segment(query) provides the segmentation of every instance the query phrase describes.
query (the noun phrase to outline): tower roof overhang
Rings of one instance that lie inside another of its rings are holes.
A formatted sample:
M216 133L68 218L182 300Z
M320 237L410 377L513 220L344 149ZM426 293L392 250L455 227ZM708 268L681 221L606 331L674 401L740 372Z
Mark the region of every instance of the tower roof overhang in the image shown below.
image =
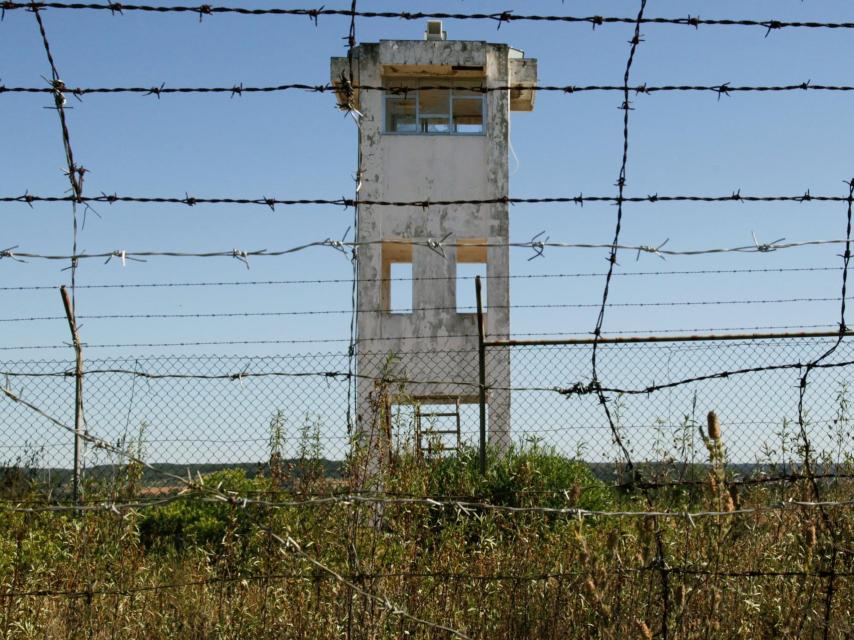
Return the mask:
M370 51L376 56L376 63L381 69L383 77L406 78L487 78L485 51L487 47L502 47L508 52L508 71L507 84L510 94L510 109L514 111L533 111L537 78L537 60L524 57L523 51L503 45L491 45L483 41L448 41L384 40L379 43L366 43L353 49L353 78L350 78L350 59L346 57L332 57L331 62L331 80L335 88L338 104L341 109L360 108L359 69L362 56ZM384 60L378 51L387 49L396 53L392 59Z

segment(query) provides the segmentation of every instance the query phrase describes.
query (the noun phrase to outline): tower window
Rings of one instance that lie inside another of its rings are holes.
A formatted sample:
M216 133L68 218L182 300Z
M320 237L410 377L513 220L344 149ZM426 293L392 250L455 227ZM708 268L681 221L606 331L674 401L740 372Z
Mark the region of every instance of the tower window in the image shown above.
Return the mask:
M418 133L417 108L417 100L415 96L404 97L390 96L386 100L386 131L401 133Z
M473 239L471 240L458 240L456 274L456 307L457 313L473 314L477 312L477 304L475 288L475 277L480 276L482 283L481 294L483 311L487 309L487 288L486 284L487 270L487 248L485 244L485 239Z
M400 92L387 91L385 95L385 132L404 134L430 134L483 135L486 105L485 94L479 90L483 79L471 79L463 80L437 77L428 79L402 78L384 79L383 84L392 89L398 88Z
M381 310L388 313L406 314L411 313L413 306L413 286L412 245L390 241L382 243L381 270Z

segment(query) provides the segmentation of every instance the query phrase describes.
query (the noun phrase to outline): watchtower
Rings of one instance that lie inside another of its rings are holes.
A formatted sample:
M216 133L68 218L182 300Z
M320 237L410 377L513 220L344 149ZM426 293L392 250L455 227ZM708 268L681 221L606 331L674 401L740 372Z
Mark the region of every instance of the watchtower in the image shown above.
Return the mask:
M352 51L352 58L336 57L331 60L331 77L336 88L340 107L358 110L360 201L419 202L408 206L365 204L358 208L356 371L357 375L356 429L375 443L390 405L404 403L456 406L478 402L477 320L472 275L481 275L485 282L485 331L492 339L509 337L508 160L510 111L533 110L538 63L505 44L448 40L440 22L430 22L423 40L389 40L361 44ZM488 431L490 445L509 445L510 394L510 355L506 352L491 354L488 363ZM384 375L405 378L407 384L382 388L370 380ZM432 204L440 201L488 201L484 203ZM391 359L377 354L395 354Z

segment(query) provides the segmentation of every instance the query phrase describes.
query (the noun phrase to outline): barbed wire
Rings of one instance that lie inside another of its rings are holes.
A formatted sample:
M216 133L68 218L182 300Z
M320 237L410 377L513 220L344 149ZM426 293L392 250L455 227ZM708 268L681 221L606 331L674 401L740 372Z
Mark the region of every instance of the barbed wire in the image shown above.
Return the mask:
M593 333L594 339L591 355L591 385L596 388L598 397L610 427L613 440L622 453L629 471L633 466L629 450L625 445L607 403L598 381L598 353L599 339L602 333L612 277L616 266L621 232L629 146L630 100L629 84L631 71L637 48L642 40L640 30L646 6L646 0L641 0L639 9L634 26L634 34L630 42L630 47L624 73L623 88L623 100L621 107L623 112L622 127L622 155L620 168L616 185L618 190L616 201L617 209L614 236L609 248L608 267L605 279L599 311Z
M182 204L190 207L205 204L254 205L264 206L274 210L276 206L323 205L337 206L346 208L364 206L413 207L425 209L438 206L518 204L574 204L580 206L592 203L618 204L618 196L580 194L573 196L517 197L507 196L473 199L399 200L358 199L342 197L336 198L282 198L262 196L258 198L194 196L187 194L183 197L159 196L136 196L102 193L98 195L85 195L75 201L84 203ZM728 194L720 195L688 194L657 194L622 196L622 203L659 203L682 202L722 203L791 202L800 203L817 202L848 202L848 196L818 194L814 195L808 188L804 193L791 195L784 194L756 195L742 194L740 188ZM30 193L28 189L23 195L0 195L0 202L15 202L24 204L70 202L75 200L74 196L40 195Z
M144 262L153 257L188 258L230 258L238 260L248 269L250 258L267 257L282 257L315 248L329 248L349 256L349 250L363 246L389 245L423 247L445 258L445 248L502 247L528 249L534 252L529 260L545 256L545 249L604 249L636 252L636 260L643 254L650 254L660 258L671 257L690 257L721 254L766 254L781 250L807 247L846 244L846 239L821 239L785 242L785 237L766 243L759 242L754 236L754 244L693 249L664 249L669 239L654 245L638 245L568 242L536 239L541 233L528 241L500 242L449 242L445 239L341 241L328 238L278 250L251 250L233 249L225 251L192 252L186 251L130 251L122 249L91 253L53 254L19 251L17 245L0 250L0 261L4 258L21 263L32 260L62 261L92 259L105 259L105 265L115 258L124 266L127 261Z
M478 383L467 380L453 380L449 379L431 380L414 379L404 376L389 375L385 376L374 376L341 370L309 371L251 371L247 369L239 372L220 374L180 373L151 373L137 369L111 368L90 368L79 374L83 377L108 374L115 375L124 375L151 380L219 380L240 382L256 378L320 378L328 380L366 380L390 385L403 384L443 387L454 385L469 388L479 387ZM76 371L62 371L40 372L0 371L0 375L7 379L20 378L62 378L77 377ZM557 391L553 388L523 387L515 387L514 390L526 390ZM500 390L511 390L505 387L493 386L489 388Z
M159 98L164 95L197 94L227 94L231 97L240 97L244 94L296 91L311 93L333 93L341 88L333 83L322 84L294 83L252 86L241 83L219 86L169 86L163 82L152 86L70 87L63 83L62 92L79 98L88 95L132 93ZM816 91L825 92L854 92L854 86L842 84L816 84L808 80L803 82L777 85L733 85L728 82L716 84L674 85L650 85L646 83L630 86L628 90L636 95L675 92L695 92L716 94L718 97L738 93L770 93ZM553 85L517 84L516 85L466 86L467 91L483 94L523 90L529 91L562 93L568 95L595 92L624 92L623 85ZM449 84L426 84L415 86L397 85L389 86L352 83L352 90L375 91L393 94L404 94L420 90L447 90L460 87ZM20 86L6 86L0 83L0 93L38 94L51 93L55 90L50 87Z
M250 16L283 16L306 17L316 26L321 16L398 19L408 21L431 19L474 20L496 22L499 29L503 24L521 21L574 23L591 25L594 29L599 26L614 24L644 25L648 24L682 26L697 28L701 26L736 26L759 27L765 30L766 36L776 30L792 28L821 29L854 29L854 22L812 21L792 21L776 19L757 20L753 19L703 18L697 16L677 17L643 17L639 20L631 17L592 15L588 16L533 14L522 14L509 10L487 13L478 12L464 13L460 12L358 11L352 9L310 8L253 8L205 4L192 6L187 5L160 6L114 2L98 3L42 2L18 2L6 0L0 4L1 11L44 9L107 11L114 15L121 15L125 12L178 13L188 13L198 15L201 22L203 17L221 14L232 14Z
M78 251L78 222L77 205L82 204L89 205L82 202L84 177L87 170L76 163L71 145L70 136L65 109L66 99L63 92L64 84L61 80L51 49L44 23L37 7L33 6L32 11L36 19L43 47L51 70L50 91L54 99L54 107L58 116L66 162L66 174L70 184L70 199L72 207L72 256L70 260L70 276L72 309L76 301L76 276L78 261L74 256ZM0 251L0 257L4 252Z
M837 351L847 333L846 316L846 299L849 265L851 257L852 219L852 203L850 199L846 211L846 239L845 250L842 256L843 262L840 309L839 332L837 339L827 350L807 364L799 381L798 412L798 428L802 449L803 464L807 475L815 476L812 446L806 426L807 420L805 406L808 379L812 370L820 366ZM832 603L836 587L836 577L837 545L835 543L828 561L829 567L825 596L823 636L825 640L829 638ZM825 528L831 536L834 542L838 543L839 533L834 525L832 517L825 509L820 509L820 514ZM820 501L822 497L822 490L815 478L811 477L810 486L815 500ZM854 197L854 178L849 181L849 198Z
M164 288L223 287L336 284L352 284L352 278L264 280L234 281L157 282L82 284L78 285L77 289L119 289ZM710 269L662 271L627 271L614 273L612 277L628 277L698 275L727 275L841 271L841 267L798 267ZM605 276L606 272L575 272L565 273L486 275L481 277L482 281L499 280L557 279L590 278ZM449 276L419 276L415 277L357 278L357 282L398 282L449 281ZM0 291L57 291L58 285L26 285L24 286L0 286ZM475 276L458 276L457 281L473 281Z
M563 389L554 389L568 396L589 394L601 392L623 395L645 395L655 392L687 385L699 382L723 379L747 374L789 370L802 370L807 366L808 362L792 362L781 364L767 365L734 369L696 376L684 378L666 383L652 384L642 388L628 388L601 386L592 384L578 383ZM842 368L854 365L854 361L846 361L835 363L823 363L813 366L814 369L823 369Z
M370 375L333 370L311 371L251 371L247 369L235 372L210 374L198 373L151 373L135 369L111 368L91 368L80 374L85 377L105 374L124 375L155 380L162 379L226 380L239 382L255 378L288 378L361 379L384 385L458 386L466 388L480 387L479 383L468 380L442 379L421 379L398 375ZM656 392L705 381L724 379L748 374L803 369L807 362L787 362L783 363L722 371L670 381L641 388L625 388L613 387L592 383L576 383L569 387L527 385L511 386L488 384L488 389L498 391L533 392L552 392L567 396L607 393L622 395L646 395ZM51 371L21 371L8 370L0 371L0 375L9 378L67 378L77 376L74 370ZM854 359L831 363L822 362L813 366L813 369L836 369L854 365ZM414 355L420 352L407 352L403 355ZM475 353L470 350L464 350L459 353ZM435 352L427 351L420 354L427 355Z
M353 311L349 309L333 309L331 310L307 310L285 311L175 313L163 313L93 314L76 316L80 320L132 319L176 319L231 318L335 315L349 315ZM735 300L626 302L609 302L606 306L610 308L668 308L692 306L765 305L772 304L788 304L826 302L839 302L839 297L818 297L814 298L794 298L746 300ZM420 312L453 311L468 313L474 313L476 306L441 306L439 307L427 307L388 309L379 308L357 309L356 313L367 314L392 314L407 315ZM549 304L525 304L491 305L491 309L528 309L570 309L601 308L599 303L551 303ZM65 320L64 316L33 316L29 317L0 317L0 322L6 323Z

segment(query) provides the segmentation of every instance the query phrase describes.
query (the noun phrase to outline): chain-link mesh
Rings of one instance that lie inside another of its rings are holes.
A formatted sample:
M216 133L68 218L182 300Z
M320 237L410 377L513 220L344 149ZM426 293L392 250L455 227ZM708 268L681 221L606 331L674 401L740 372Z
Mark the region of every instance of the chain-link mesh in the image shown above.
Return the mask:
M305 377L276 376L228 377L250 371L254 374L305 373L346 370L346 354L315 354L294 356L257 357L217 356L128 358L86 361L87 371L120 370L153 375L226 376L222 379L178 378L151 379L126 373L88 373L84 382L86 424L88 433L126 448L141 450L141 457L154 464L201 465L208 470L215 465L257 465L269 461L272 446L279 447L282 458L299 457L301 447L320 445L310 453L329 460L342 460L347 449L347 381L321 375ZM7 401L0 412L0 455L11 462L20 459L37 461L39 467L65 469L71 467L73 437L27 409ZM12 383L18 393L49 415L73 425L74 397L74 376L66 377L15 377ZM4 362L3 370L41 374L74 369L67 361ZM99 450L87 447L86 468L90 469L116 462Z
M347 370L347 354L330 353L263 357L215 356L119 358L87 361L84 389L87 432L126 448L137 448L150 463L213 468L228 464L256 468L267 463L274 447L286 461L308 454L329 461L328 470L339 471L352 442L347 430L347 411L365 412L365 407L351 406L346 375L326 375ZM794 462L802 458L797 431L798 383L804 368L793 367L693 382L646 394L608 394L613 416L635 462L668 460L701 462L707 459L699 429L711 409L720 416L728 459L734 464ZM565 389L590 380L590 345L491 347L487 350L487 386L496 385L489 368L500 368L510 354L511 386L508 423L496 398L501 389L490 389L489 432L498 423L509 425L509 438L491 443L521 443L534 438L567 455L598 463L621 459L596 394L568 394L549 389ZM460 443L476 448L479 438L476 367L471 380L458 380L447 373L459 370L460 359L477 358L476 352L431 353L431 380L406 380L407 354L361 353L362 360L393 380L377 382L390 389L387 412L393 449L414 448L418 429L423 447L434 451L456 447L458 421ZM600 345L600 383L609 388L636 389L742 368L809 362L828 349L834 338L798 338L781 340ZM814 454L825 462L837 462L854 453L854 438L849 427L849 367L814 369L806 394L807 428ZM0 407L0 464L20 461L59 473L72 467L74 437L22 405L4 401ZM21 361L0 363L1 370L17 374L8 378L8 385L44 412L69 425L73 424L74 376L44 376L74 369L70 361ZM87 447L86 466L89 472L119 462L96 448ZM456 389L461 400L457 419L455 398L419 397L430 385L444 381L441 390ZM830 363L854 360L854 346L843 341ZM189 377L148 378L132 374L179 375ZM214 380L193 376L223 376Z
M684 384L646 394L608 393L608 400L619 432L635 462L668 460L704 462L708 456L699 433L708 411L714 410L722 421L728 461L738 464L794 462L803 459L798 436L798 384L804 368L793 368L742 373ZM792 338L771 340L599 345L599 381L604 387L634 390L740 369L810 362L834 344L836 338ZM622 459L596 394L559 394L552 391L515 390L512 394L511 420L513 441L536 438L552 445L565 454L600 462ZM834 461L854 452L854 437L849 429L848 382L852 373L850 367L816 369L812 372L806 395L807 430L814 454ZM510 347L513 387L567 388L576 383L590 383L590 345ZM843 342L828 363L850 361L854 355L852 343Z

